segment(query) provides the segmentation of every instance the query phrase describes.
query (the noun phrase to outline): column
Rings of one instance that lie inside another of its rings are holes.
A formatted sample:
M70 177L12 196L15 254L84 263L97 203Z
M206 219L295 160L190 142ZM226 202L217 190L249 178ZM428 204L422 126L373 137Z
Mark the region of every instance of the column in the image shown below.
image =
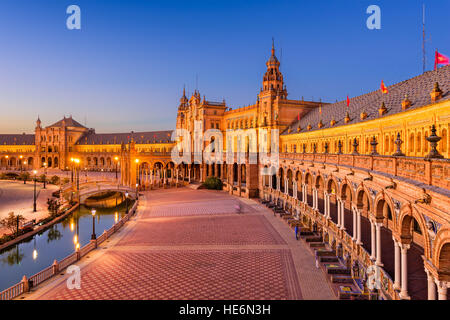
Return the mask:
M357 223L356 210L353 206L352 210L353 218L353 233L352 240L355 241L357 236Z
M435 283L437 283L438 291L438 300L447 300L447 283L443 281L439 281Z
M277 182L277 191L280 191L280 186L281 188L280 183L280 177L278 176L276 176Z
M339 198L336 199L337 203L337 225L339 229L341 226L341 204L340 206L341 199Z
M331 219L330 206L330 196L331 195L327 194L327 218L330 219Z
M376 231L376 265L381 267L383 264L381 258L381 228L382 224L380 223L375 223Z
M362 245L361 236L361 211L357 209L356 208L357 212L357 242L355 242L359 245Z
M297 199L297 181L294 180L293 183L293 198L296 199Z
M189 168L188 171L188 181L190 184L191 180L191 168Z
M287 195L289 194L289 187L288 180L286 177L284 181L285 189L284 193Z
M340 201L340 205L341 209L340 208L341 218L341 230L345 231L346 230L345 227L345 209L344 200L341 199Z
M395 264L395 269L394 286L393 286L395 290L400 290L401 286L401 270L400 251L400 246L399 244L393 236L394 246L395 256L394 260Z
M327 192L325 190L323 194L324 202L324 215L327 219L328 217L328 201L329 201Z
M427 273L428 291L428 300L436 300L436 284L433 276L425 267L425 272Z
M375 224L376 223L371 220L370 219L371 227L371 254L370 258L373 262L376 258L376 253L375 255L376 249L376 237Z
M400 297L403 299L410 299L409 295L408 294L408 283L407 265L408 267L407 260L407 250L408 250L410 246L406 244L402 244L400 245L401 251L401 288Z

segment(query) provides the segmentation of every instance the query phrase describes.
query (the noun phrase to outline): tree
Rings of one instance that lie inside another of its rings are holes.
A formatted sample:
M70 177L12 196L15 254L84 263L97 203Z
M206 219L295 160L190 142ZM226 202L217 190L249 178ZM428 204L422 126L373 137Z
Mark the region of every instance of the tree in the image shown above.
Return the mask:
M48 208L49 212L50 212L52 217L55 217L57 214L60 207L60 204L58 200L54 199L49 199L47 200Z
M30 174L28 172L24 172L20 174L19 179L24 181L24 184L26 184L26 181L30 180Z
M10 212L7 217L4 218L0 220L0 225L10 230L12 234L16 232L18 225L26 219L21 215L15 215L14 212Z

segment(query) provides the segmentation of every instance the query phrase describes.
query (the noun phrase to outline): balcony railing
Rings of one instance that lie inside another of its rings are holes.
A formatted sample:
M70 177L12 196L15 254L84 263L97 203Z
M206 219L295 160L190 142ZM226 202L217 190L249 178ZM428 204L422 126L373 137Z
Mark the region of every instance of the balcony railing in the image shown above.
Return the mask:
M367 155L337 154L285 153L280 153L280 160L293 160L345 166L351 167L357 169L368 170L383 173L393 176L405 178L446 189L450 189L450 159L431 159L408 157L387 156L379 155L375 156Z

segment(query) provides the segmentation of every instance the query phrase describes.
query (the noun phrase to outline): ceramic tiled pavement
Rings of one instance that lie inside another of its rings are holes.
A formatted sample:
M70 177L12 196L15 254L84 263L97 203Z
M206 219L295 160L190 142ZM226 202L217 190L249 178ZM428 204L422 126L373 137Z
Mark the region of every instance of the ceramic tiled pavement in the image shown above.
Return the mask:
M92 253L91 262L84 263L81 270L81 289L67 289L65 277L37 289L28 299L241 299L334 299L322 273L315 269L311 254L296 241L290 229L280 220L276 221L269 211L252 201L240 199L221 192L184 189L177 190L158 190L144 193L137 218L127 223L124 230L112 238L108 248L95 250L101 252L97 258ZM243 213L235 213L235 206L239 201ZM114 237L121 237L114 242Z

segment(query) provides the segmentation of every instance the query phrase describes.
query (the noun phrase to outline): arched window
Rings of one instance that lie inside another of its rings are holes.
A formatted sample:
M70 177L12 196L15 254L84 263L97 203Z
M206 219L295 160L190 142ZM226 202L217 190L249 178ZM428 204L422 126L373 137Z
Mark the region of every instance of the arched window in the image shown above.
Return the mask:
M440 151L445 153L446 152L447 152L448 137L447 130L445 129L443 129L441 133L441 138L442 138L440 142Z
M412 133L410 134L409 145L409 152L414 152L414 133Z
M416 152L419 153L421 152L421 141L422 143L421 136L421 132L418 132L416 139Z

